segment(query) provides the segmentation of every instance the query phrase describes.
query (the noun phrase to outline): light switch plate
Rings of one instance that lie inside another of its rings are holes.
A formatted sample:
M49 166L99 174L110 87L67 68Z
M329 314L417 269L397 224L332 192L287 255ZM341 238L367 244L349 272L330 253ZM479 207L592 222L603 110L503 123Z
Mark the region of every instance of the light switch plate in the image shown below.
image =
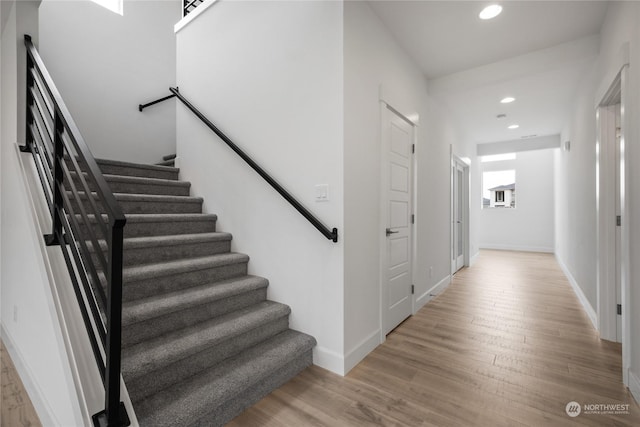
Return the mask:
M315 200L318 202L325 202L329 200L328 189L328 185L326 184L320 184L315 186Z

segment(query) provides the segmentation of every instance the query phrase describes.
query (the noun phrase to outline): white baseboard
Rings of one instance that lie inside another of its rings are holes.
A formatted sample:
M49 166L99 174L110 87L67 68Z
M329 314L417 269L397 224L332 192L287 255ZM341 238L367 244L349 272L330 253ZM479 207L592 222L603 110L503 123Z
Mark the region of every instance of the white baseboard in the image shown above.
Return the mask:
M432 299L432 298L440 293L450 284L451 280L451 276L447 275L435 285L417 298L416 300L414 313L416 312Z
M587 299L582 290L568 268L560 258L556 256L557 261L572 287L575 293L592 323L594 329L598 330L597 321L597 316L596 312Z
M491 244L481 244L478 246L482 249L504 250L511 251L533 252L550 253L554 253L554 247L544 247L521 245L513 245Z
M628 371L629 377L629 391L630 389L632 395L638 404L639 402L640 404L640 379L630 370Z
M469 264L469 266L473 266L473 265L477 260L478 257L480 253L479 251L472 256L471 257Z
M60 424L55 416L55 413L49 404L38 384L32 371L24 361L22 354L16 346L14 341L4 325L0 325L2 339L19 376L39 418L43 426L55 426Z
M344 372L345 375L362 360L381 343L381 334L379 329L372 333L358 344L345 355Z
M328 370L337 374L343 376L345 375L344 364L344 357L338 353L317 345L313 351L313 363L318 366Z

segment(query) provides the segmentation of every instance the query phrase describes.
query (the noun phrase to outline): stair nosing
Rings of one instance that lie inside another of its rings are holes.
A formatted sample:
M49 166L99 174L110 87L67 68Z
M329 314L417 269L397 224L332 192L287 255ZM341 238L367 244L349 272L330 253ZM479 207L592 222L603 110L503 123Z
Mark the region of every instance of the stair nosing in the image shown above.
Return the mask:
M107 182L125 182L158 186L185 187L190 187L191 185L190 181L175 180L162 178L144 177L130 175L108 174L103 174L103 176ZM69 173L73 176L77 174L76 170ZM88 175L88 172L83 172L83 175Z
M198 221L217 220L217 214L197 213L164 213L160 214L154 213L145 213L143 214L124 214L128 222L134 223L157 222L167 222ZM94 214L88 214L87 216L92 223L97 222ZM106 214L102 214L103 220L107 220L108 216ZM76 214L76 217L82 216L80 214Z
M167 247L194 244L208 243L230 241L232 240L232 234L223 232L205 232L201 233L176 234L164 235L157 235L133 237L128 237L123 239L124 250L138 249L150 247ZM106 250L106 242L103 238L98 241L102 250ZM94 253L93 246L91 241L87 241L90 252Z
M204 199L202 197L188 196L148 194L140 193L123 193L119 192L113 194L117 201L135 201L155 203L162 202L170 202L191 203L198 204L203 203ZM79 190L78 194L82 200L87 199L86 192ZM98 196L97 192L91 192L91 194L95 200L98 200ZM73 195L72 191L67 190L67 193Z
M174 167L163 166L148 164L142 164L116 160L102 159L95 159L98 165L106 165L117 166L128 167L132 169L146 169L167 172L179 172L181 169Z

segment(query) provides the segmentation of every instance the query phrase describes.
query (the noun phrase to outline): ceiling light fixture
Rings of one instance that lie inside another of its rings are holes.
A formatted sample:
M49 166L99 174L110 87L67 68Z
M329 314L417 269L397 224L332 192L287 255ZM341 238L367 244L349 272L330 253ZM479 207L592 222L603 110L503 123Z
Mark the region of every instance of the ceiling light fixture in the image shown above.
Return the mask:
M519 128L519 125L517 124L513 124L509 126L508 125L508 129L515 129Z
M504 97L500 102L504 104L506 104L511 103L515 101L515 98L513 97Z
M481 11L479 15L480 19L487 20L494 18L499 15L502 11L502 6L495 4L493 4L486 7Z

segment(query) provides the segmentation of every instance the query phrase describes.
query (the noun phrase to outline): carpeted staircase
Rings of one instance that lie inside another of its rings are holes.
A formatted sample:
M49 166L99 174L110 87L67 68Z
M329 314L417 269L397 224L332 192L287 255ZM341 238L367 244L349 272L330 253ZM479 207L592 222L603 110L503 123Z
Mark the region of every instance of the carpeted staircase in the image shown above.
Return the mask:
M190 183L178 181L178 168L154 165L141 165L109 160L97 160L126 216L124 251L123 330L122 373L141 426L222 426L264 396L287 381L312 363L312 349L316 342L313 337L288 329L289 306L266 300L268 280L247 274L248 255L230 252L232 235L216 231L216 215L202 213L202 199L190 196ZM90 245L91 251L105 250L105 245L98 249ZM85 194L83 203L90 203Z

